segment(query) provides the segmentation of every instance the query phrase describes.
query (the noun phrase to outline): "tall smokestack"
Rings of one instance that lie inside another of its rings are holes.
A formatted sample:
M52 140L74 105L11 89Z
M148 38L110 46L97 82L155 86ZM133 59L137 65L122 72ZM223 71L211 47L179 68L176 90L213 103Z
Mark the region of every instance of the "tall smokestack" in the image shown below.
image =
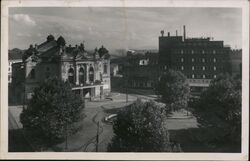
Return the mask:
M186 33L185 24L183 27L183 32L184 42L186 38Z
M170 37L170 32L168 32L168 37Z
M178 31L176 29L176 36L178 36Z

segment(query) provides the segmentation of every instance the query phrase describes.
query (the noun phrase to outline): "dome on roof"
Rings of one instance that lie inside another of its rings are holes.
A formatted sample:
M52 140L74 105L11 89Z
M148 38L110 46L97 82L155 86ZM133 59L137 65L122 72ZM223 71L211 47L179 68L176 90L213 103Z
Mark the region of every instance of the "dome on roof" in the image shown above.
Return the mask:
M66 43L64 38L61 36L57 39L57 42L58 46L65 46Z
M104 55L108 53L108 50L103 46L101 46L101 47L98 51L100 58Z
M55 39L53 35L51 35L51 34L47 36L47 41L50 42L48 41L53 41Z

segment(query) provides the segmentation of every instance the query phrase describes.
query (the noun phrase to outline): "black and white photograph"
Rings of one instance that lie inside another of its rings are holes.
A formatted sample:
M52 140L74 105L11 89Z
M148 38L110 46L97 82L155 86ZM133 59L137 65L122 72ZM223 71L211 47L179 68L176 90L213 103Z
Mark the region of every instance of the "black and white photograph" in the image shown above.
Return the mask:
M119 1L113 5L93 5L88 1L81 1L81 5L74 5L66 2L61 5L46 5L45 0L42 4L19 2L7 4L5 10L7 15L1 15L6 21L5 33L1 35L4 41L1 56L1 80L7 81L1 84L1 106L5 115L1 120L6 132L1 132L1 138L5 137L3 143L7 154L42 154L73 154L86 154L90 155L107 154L121 154L120 159L130 158L135 160L141 158L134 158L137 154L172 155L161 159L167 160L183 154L207 154L211 157L230 154L235 155L232 159L239 160L248 160L249 92L249 27L246 19L249 8L243 7L246 1L242 0L238 2L211 4L207 6L202 3L196 6L192 3L186 6L176 2L159 1L154 5L146 5L138 0L137 6L132 3Z

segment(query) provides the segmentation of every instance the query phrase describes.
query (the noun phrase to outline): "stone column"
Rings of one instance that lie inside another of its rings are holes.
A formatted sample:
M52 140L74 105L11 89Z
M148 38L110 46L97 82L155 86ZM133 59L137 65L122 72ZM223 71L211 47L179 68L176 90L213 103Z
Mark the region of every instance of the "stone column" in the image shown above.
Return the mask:
M76 72L75 70L76 77L75 75L76 80L75 81L76 85L79 85L79 65L76 65L76 70L75 68Z
M86 64L86 83L89 83L89 66L90 65Z

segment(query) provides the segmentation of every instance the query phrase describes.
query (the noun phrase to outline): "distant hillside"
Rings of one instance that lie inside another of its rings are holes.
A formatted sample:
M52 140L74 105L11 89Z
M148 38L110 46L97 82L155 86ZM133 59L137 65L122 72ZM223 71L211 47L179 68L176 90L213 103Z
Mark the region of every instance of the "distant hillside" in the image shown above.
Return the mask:
M9 60L11 60L22 59L22 56L25 51L26 50L22 50L17 48L14 48L8 51L9 56Z
M128 49L130 50L122 49L115 49L117 50L112 50L110 51L111 59L122 58L127 56L127 52L130 51L134 51L136 53L141 53L143 54L147 52L158 53L158 50L156 49Z

